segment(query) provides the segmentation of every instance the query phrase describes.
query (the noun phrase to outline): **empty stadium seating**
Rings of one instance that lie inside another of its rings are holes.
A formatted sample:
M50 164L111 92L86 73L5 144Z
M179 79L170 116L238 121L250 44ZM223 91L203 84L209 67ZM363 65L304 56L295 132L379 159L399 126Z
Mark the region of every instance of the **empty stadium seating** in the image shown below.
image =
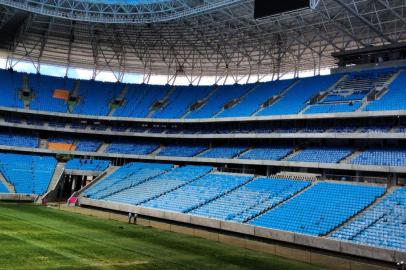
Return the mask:
M168 92L170 88L169 86L160 86L146 85L130 85L126 94L124 98L124 104L116 109L113 114L114 116L129 117L147 117L150 110L153 104L159 100L163 99Z
M201 166L190 166L179 167L158 176L142 183L109 196L105 197L104 200L136 205L140 204L163 195L195 180L210 172L211 167Z
M213 117L220 112L223 107L234 100L242 96L255 86L251 85L234 85L232 86L222 86L217 89L214 94L210 96L206 103L196 110L189 113L185 118L208 118Z
M80 83L79 98L79 102L74 106L73 113L81 114L94 115L102 115L104 116L108 114L110 110L109 103L119 94L121 90L124 86L121 84L116 84L104 82L90 81L81 80ZM97 95L94 94L94 92L97 88Z
M235 145L237 146L218 146L210 148L208 151L204 152L197 157L208 158L217 158L230 159L236 157L239 153L243 152L246 148L245 146L241 146Z
M403 69L400 74L389 86L389 90L381 97L367 105L364 109L364 111L377 111L398 110L402 110L406 109L406 90L404 86L406 82L406 73Z
M65 169L72 170L95 171L103 171L107 169L110 165L110 161L104 160L98 160L78 159L71 159L66 163L65 168Z
M298 181L286 179L272 178L257 178L247 184L242 186L235 190L221 197L190 212L190 214L209 217L217 219L234 221L237 222L243 222L256 216L262 212L282 202L298 192L310 184L310 181Z
M30 109L35 110L57 112L66 113L68 106L66 100L54 97L54 91L57 89L63 89L69 92L73 90L74 86L74 81L69 79L47 76L29 75L29 82L33 92L33 99L30 101L29 106Z
M117 170L101 181L98 182L85 192L85 195L91 198L101 199L140 184L159 175L164 173L172 168L172 165L168 164L161 164L139 163L128 163Z
M218 173L210 173L198 179L171 192L142 204L141 205L145 207L156 208L178 212L189 212L196 208L209 202L227 193L251 180L253 176L243 176Z
M188 110L193 103L204 98L211 93L214 89L213 87L176 87L175 91L169 96L167 104L165 107L154 112L152 116L154 118L163 118L161 119L170 118L181 118Z
M23 74L14 72L5 71L1 70L0 73L0 106L10 107L23 108L24 105L22 101L19 96L19 91L22 87L23 83Z
M37 148L38 146L38 138L34 136L18 134L8 133L0 133L0 145L6 145L22 147L28 147Z
M268 83L264 83L254 86L255 89L251 92L240 102L234 106L223 111L217 117L245 117L253 115L254 113L258 111L262 104L269 100L272 97L277 95L292 84L294 80L282 80Z
M155 143L143 142L114 142L110 144L106 150L107 153L119 153L126 154L141 155L145 155L149 154L159 147L159 144Z
M308 100L321 91L326 90L336 82L340 79L341 75L330 75L328 76L322 76L309 78L305 78L298 81L293 87L271 106L267 107L260 111L255 115L259 116L280 115L298 114L302 109L304 109Z
M401 250L406 250L406 187L397 189L387 196L381 201L354 220L340 229L331 236L333 238L345 241L352 241L358 243L387 248Z
M402 149L371 149L363 152L354 158L351 162L352 164L365 165L388 166L402 166L402 167L406 166L406 150Z
M101 141L85 139L79 139L81 140L77 140L75 146L76 144L76 151L91 152L95 152L99 149L102 144L102 142Z
M157 154L159 156L165 156L184 157L193 157L207 149L207 147L202 145L190 145L186 144L184 145L167 145L161 149L160 150Z
M29 155L9 154L0 153L0 171L7 180L15 187L16 193L31 194L42 194L46 192L55 169L57 163L55 157L45 157Z
M319 182L287 202L269 211L249 222L253 225L294 232L313 235L324 235L330 232L367 207L386 192L384 187L333 183L329 182Z
M352 150L348 148L344 147L337 147L333 148L327 147L311 147L300 151L288 160L290 161L305 162L333 163L336 163L340 161L351 154Z
M270 147L263 146L261 147L256 147L246 152L239 157L240 159L255 160L279 160L283 158L289 154L293 149L290 147L268 146Z

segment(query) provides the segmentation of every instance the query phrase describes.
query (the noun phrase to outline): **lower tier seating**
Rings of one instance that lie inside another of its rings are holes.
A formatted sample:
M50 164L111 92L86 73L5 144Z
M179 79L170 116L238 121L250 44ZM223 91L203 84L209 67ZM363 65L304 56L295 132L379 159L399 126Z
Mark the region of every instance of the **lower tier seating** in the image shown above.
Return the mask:
M106 197L105 200L124 203L128 204L137 205L158 197L168 192L176 189L209 173L212 168L204 166L189 166L179 167L140 184Z
M94 171L99 171L101 172L105 170L109 167L111 162L106 160L97 160L77 159L70 159L66 164L65 168L69 170L73 170Z
M333 230L367 207L379 197L383 195L385 191L384 187L368 186L322 182L317 183L294 198L256 218L249 223L253 225L287 231L313 235L325 235Z
M243 222L276 205L287 199L310 184L310 181L298 181L286 179L270 178L257 178L251 182L217 199L190 212L190 214L223 220L227 220L239 222Z
M135 163L128 163L110 175L102 181L97 183L84 193L85 195L91 198L102 199L106 197L137 185L145 181L153 178L171 169L172 165L166 164Z
M7 180L15 187L16 193L29 194L44 194L47 190L55 169L57 162L54 157L46 157L29 155L9 154L0 153L0 171Z
M222 196L252 179L252 176L240 176L228 174L216 173L210 173L178 189L152 200L142 204L142 206L146 207L163 209L178 212L189 212L196 208Z
M400 250L406 250L406 187L403 187L396 190L387 196L380 202L353 221L342 228L332 235L332 237L340 240L349 241L376 246Z

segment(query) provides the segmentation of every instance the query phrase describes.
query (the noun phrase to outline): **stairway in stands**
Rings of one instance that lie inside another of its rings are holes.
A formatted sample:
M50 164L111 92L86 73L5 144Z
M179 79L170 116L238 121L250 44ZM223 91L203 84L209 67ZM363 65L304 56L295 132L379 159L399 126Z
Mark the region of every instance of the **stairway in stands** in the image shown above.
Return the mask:
M10 193L16 193L16 191L14 185L9 182L0 171L0 182L2 182L7 188Z
M345 227L347 225L351 223L357 219L361 216L365 214L368 210L374 207L378 204L385 198L395 191L396 189L396 187L391 187L386 190L386 191L381 197L377 198L374 202L364 209L352 217L344 223L337 227L326 235L323 237L327 237L327 238L331 236L341 229ZM369 226L364 228L361 232L365 230L374 224L370 224Z
M259 212L255 215L243 221L243 223L246 223L252 220L269 211L295 198L299 195L303 193L305 191L313 187L316 182L317 184L317 181L312 181L312 183L303 189L292 195L292 196L285 200L278 203L279 204L274 205L271 207L265 207ZM250 209L258 207L258 205L266 205L266 201L262 201L264 202L261 202L256 206ZM248 208L247 211L249 210ZM276 177L278 177L277 175Z
M281 92L276 96L264 102L257 111L252 114L251 116L258 116L259 113L266 108L271 106L276 103L284 96L301 81L299 80L295 80L291 85Z
M198 100L194 103L188 108L187 109L185 113L179 118L182 119L183 119L187 117L192 111L197 110L205 105L213 94L214 94L222 87L218 86L220 87L213 87L213 89L204 99L200 100Z

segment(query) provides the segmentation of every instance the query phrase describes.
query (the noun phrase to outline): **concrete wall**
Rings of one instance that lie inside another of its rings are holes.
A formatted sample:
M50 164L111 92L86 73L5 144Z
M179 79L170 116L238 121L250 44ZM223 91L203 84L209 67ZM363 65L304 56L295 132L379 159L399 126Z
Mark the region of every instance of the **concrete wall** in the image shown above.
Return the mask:
M318 248L280 241L267 238L262 238L251 235L230 232L219 229L208 228L204 225L209 225L212 227L221 226L219 221L213 221L213 223L208 223L209 219L202 219L191 217L194 223L205 223L197 225L179 222L140 215L137 219L137 225L152 227L162 230L174 232L219 242L230 245L237 246L294 260L338 270L376 270L393 269L393 264L365 258L349 255L335 251L322 250ZM92 216L124 222L128 222L128 217L126 212L116 212L119 207L115 207L114 212L103 209L76 207L68 207L65 205L57 205L60 210L68 211Z
M104 131L98 130L78 129L68 128L58 128L59 132L78 134L117 136L151 138L163 138L170 139L168 138L189 139L248 139L290 139L294 138L313 139L404 139L404 134L397 132L367 133L358 132L350 133L331 133L327 132L317 133L303 133L299 132L291 133L252 133L230 134L171 134L149 133L122 132L107 130ZM55 127L43 126L34 126L18 123L11 123L0 119L0 127L7 127L22 128L30 130L47 131L55 131Z
M0 111L9 112L18 112L30 115L38 115L69 118L72 119L95 120L100 120L126 122L153 123L211 123L234 122L266 121L294 120L311 119L333 119L340 118L338 119L353 118L377 117L388 116L406 116L406 110L390 111L374 111L362 112L340 113L312 114L297 114L291 115L269 116L240 117L220 118L190 119L166 119L144 118L115 117L107 116L97 116L74 114L52 112L38 111L0 106Z
M406 258L406 253L387 249L367 246L325 238L306 235L260 227L253 226L246 224L241 224L232 222L222 221L202 217L198 217L180 213L169 212L156 209L152 209L135 206L102 201L93 200L88 198L81 197L79 203L83 205L118 211L126 213L132 211L146 217L180 223L186 225L195 225L206 228L215 229L215 230L243 235L257 239L264 239L296 245L302 247L307 247L315 249L320 249L340 254L340 253L359 257L388 262L396 262L398 258ZM245 247L248 244L244 242Z
M37 197L36 195L26 194L5 193L1 193L0 196L0 201L26 201L31 202L35 201Z
M249 165L270 166L281 167L310 168L339 170L358 171L373 172L396 173L406 173L406 167L376 166L335 163L296 162L286 161L262 160L250 160L228 159L205 158L193 157L168 157L164 156L142 155L115 154L109 153L86 152L70 151L60 151L45 149L24 147L8 146L0 145L0 150L19 152L43 154L54 154L71 155L91 157L108 158L123 158L146 161L179 162L211 164Z

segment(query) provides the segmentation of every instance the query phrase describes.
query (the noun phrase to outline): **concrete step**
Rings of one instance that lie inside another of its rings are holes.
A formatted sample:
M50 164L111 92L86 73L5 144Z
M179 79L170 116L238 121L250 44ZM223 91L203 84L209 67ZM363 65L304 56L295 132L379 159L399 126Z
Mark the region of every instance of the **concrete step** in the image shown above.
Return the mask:
M0 182L2 182L7 188L10 193L16 193L16 191L14 185L9 182L3 175L4 174L0 173Z
M104 143L98 148L97 153L105 153L105 152L110 144L106 143Z
M363 152L361 151L355 150L357 151L355 151L351 154L340 161L339 163L347 164L349 163L355 158Z
M263 106L263 105L254 113L250 116L257 116L258 114L259 113L266 108L270 107L271 106L277 102L288 92L297 85L300 81L301 80L297 80L294 82L289 86L278 94L276 98L272 101L272 103L267 106ZM265 100L264 103L266 102Z
M390 187L392 188L387 189L385 193L380 197L378 198L371 204L366 208L357 214L344 223L337 227L326 235L325 236L325 237L329 237L331 236L342 228L349 224L365 213L370 209L377 205L380 202L386 197L390 194L394 192L397 189L393 187Z
M95 178L94 178L92 182L78 191L79 196L87 189L91 187L93 185L99 181L99 180L109 176L110 175L120 168L120 166L109 166L105 171Z
M303 193L305 191L309 189L314 186L315 183L317 183L317 181L313 181L309 186L301 190L287 199L271 207L265 209L256 215L244 221L244 223L248 222L265 213L275 208L276 207L280 206L280 205L285 203L295 198L299 195ZM263 201L262 203L264 203Z
M41 203L44 199L49 200L54 194L56 190L56 189L60 182L64 173L66 163L62 162L58 162L53 175L49 184L47 192L43 195L38 197L36 201L37 203Z
M200 108L204 106L205 106L205 105L212 95L218 91L221 87L220 86L216 88L214 86L213 89L204 99L204 102L202 106ZM190 106L185 113L180 117L180 119L184 119L186 116L192 112L190 108ZM197 102L196 100L195 104ZM192 103L191 106L193 105Z
M288 160L292 158L301 152L302 150L301 148L300 150L294 151L289 154L282 159L281 161L290 161Z

